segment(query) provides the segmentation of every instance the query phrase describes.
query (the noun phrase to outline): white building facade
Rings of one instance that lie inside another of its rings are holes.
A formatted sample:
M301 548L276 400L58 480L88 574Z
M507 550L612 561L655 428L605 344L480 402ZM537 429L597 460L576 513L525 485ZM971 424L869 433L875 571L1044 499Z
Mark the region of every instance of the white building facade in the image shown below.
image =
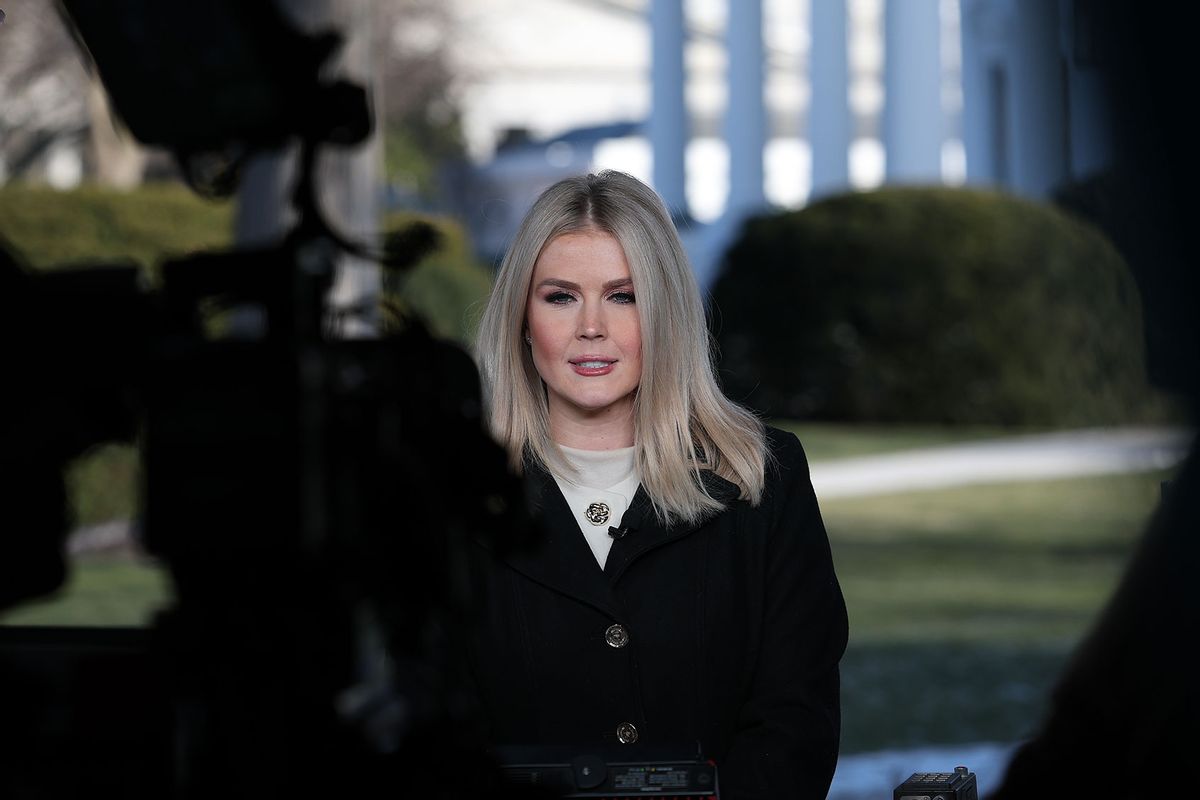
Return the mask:
M888 184L966 184L1001 188L1035 199L1048 199L1058 185L1102 171L1112 158L1097 54L1089 52L1087 3L1074 0L631 0L624 2L539 0L525 4L528 28L516 38L536 43L524 68L498 57L464 97L468 136L477 159L495 172L509 156L488 146L487 107L506 123L491 126L491 137L523 120L531 139L548 147L573 128L625 122L623 136L590 144L590 163L571 163L571 169L620 168L651 182L675 213L702 283L707 284L717 267L716 259L745 216L774 207L794 208L825 195ZM505 201L519 220L522 200L510 194ZM476 20L479 30L493 30L486 15ZM536 194L538 181L525 181L524 192ZM519 157L529 166L532 152L525 147ZM494 58L504 37L492 37Z

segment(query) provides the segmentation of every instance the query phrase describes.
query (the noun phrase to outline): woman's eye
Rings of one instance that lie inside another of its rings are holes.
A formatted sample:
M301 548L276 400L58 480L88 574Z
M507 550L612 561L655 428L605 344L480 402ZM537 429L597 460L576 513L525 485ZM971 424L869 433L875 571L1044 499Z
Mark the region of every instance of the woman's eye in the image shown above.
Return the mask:
M545 298L547 302L557 304L566 304L574 299L571 295L565 292L555 292L548 294Z
M631 304L635 303L635 295L631 292L626 292L616 292L610 295L610 299L615 302L621 304Z

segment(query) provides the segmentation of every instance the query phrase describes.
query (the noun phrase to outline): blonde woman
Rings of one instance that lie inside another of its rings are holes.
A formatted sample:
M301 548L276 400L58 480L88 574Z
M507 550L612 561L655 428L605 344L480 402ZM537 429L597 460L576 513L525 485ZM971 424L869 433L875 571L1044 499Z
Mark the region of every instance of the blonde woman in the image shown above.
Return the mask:
M824 797L836 763L840 723L838 665L848 637L845 609L802 448L793 435L764 427L754 415L726 398L716 383L701 297L671 219L656 193L629 175L608 171L560 181L541 195L523 222L501 267L478 333L477 350L491 430L525 480L540 532L537 548L508 556L480 551L487 615L473 646L472 665L493 743L500 745L552 745L631 757L665 748L689 748L717 761L722 798Z

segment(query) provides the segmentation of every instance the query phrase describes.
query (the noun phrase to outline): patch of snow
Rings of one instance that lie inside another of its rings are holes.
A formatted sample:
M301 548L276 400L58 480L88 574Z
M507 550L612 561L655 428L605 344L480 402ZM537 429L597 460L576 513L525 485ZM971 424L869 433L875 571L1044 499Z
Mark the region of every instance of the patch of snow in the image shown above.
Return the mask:
M999 787L1009 761L1018 745L1010 743L975 743L959 745L932 745L911 749L888 750L842 756L839 760L827 800L885 800L893 796L893 790L915 772L952 772L956 766L965 766L976 775L979 797L985 797Z

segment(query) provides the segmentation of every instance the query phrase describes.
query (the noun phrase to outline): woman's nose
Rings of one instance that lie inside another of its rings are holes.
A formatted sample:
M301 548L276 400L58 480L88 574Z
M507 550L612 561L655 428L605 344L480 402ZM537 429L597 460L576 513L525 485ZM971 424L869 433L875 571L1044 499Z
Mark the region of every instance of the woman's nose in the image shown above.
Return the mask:
M578 334L581 339L595 339L604 337L604 326L601 309L597 306L585 305L580 316Z

